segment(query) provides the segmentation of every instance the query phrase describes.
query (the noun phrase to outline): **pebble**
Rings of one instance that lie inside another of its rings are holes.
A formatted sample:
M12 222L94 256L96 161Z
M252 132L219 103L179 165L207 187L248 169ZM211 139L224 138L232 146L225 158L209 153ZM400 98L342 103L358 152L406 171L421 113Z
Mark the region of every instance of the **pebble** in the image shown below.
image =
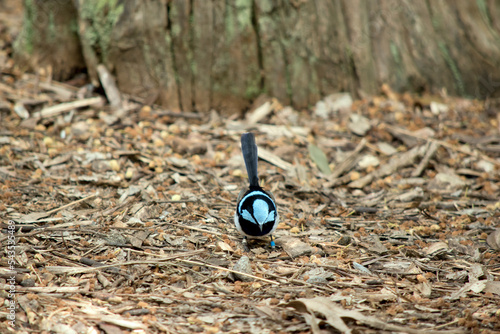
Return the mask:
M233 270L241 272L248 274L253 275L253 273L250 261L248 256L242 256L234 266L233 265ZM249 282L254 281L254 279L245 275L243 275L236 273L231 273L234 279L235 280L239 280L245 282Z

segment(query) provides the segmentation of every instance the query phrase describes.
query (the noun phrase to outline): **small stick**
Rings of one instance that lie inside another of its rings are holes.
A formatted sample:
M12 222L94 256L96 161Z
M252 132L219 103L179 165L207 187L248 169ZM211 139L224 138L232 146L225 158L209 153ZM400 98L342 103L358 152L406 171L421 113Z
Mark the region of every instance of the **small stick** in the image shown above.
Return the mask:
M433 142L429 142L427 151L426 152L423 158L417 167L412 173L412 177L417 177L421 175L424 170L427 166L430 160L435 154L437 150L439 147L439 143L432 141Z
M293 166L292 164L288 162L283 160L271 152L263 148L259 148L258 153L259 157L264 160L278 167L287 171L289 171L293 170Z
M341 175L348 170L350 170L354 165L355 164L359 154L364 148L365 147L367 142L366 138L363 138L353 151L340 163L336 166L332 172L332 174L327 178L331 181L334 181L336 179Z
M46 213L48 215L50 215L66 208L85 201L92 198L96 196L96 194L93 194L81 199L67 204L55 209L51 210Z
M453 325L459 321L460 320L456 319L452 321L444 324L438 325L434 327L435 330L439 330L439 329L447 327Z
M180 259L179 262L181 262L195 265L204 266L220 270L237 274L242 275L249 277L266 282L271 284L280 285L280 283L275 281L270 280L253 275L238 271L218 266L208 264L200 262Z
M181 112L165 111L161 111L155 114L161 116L176 117L190 119L201 119L202 117L202 115L198 113L188 112Z
M83 107L87 107L93 105L104 103L104 99L101 97L94 97L92 98L84 99L71 102L63 103L42 109L40 112L33 113L32 117L48 117L55 116L70 110Z
M166 264L162 261L167 261L179 258L180 257L184 257L196 255L205 252L205 250L196 250L192 251L168 256L160 257L157 255L155 256L159 257L154 260L133 261L129 261L117 263L103 265L98 267L86 267L64 268L57 268L45 267L49 271L56 272L56 274L71 274L88 273L105 269L110 268L123 266L134 265L146 264L157 265L157 266Z
M114 79L107 69L102 63L97 66L97 70L100 80L111 106L115 108L119 108L122 106L122 102L121 95L117 87Z
M164 222L164 224L167 224L175 226L192 230L196 231L201 232L207 233L223 237L221 236L227 235L227 237L234 240L238 240L239 238L222 233L213 231L205 230L200 228L189 226L179 224L170 222Z
M399 128L383 123L385 127L389 128L396 132L402 133L402 134L430 142L434 142L440 145L467 155L473 156L477 155L483 159L496 165L500 165L500 162L478 151L469 151L461 147L456 145L450 144L448 142L436 139L423 137L423 136L416 135L409 131L408 130Z

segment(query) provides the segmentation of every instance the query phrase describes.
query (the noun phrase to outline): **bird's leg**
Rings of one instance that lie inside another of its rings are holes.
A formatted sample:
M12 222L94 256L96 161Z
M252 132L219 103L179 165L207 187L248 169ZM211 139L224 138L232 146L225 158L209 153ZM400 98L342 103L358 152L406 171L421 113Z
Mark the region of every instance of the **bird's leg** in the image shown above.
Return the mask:
M243 237L243 243L242 241L243 247L244 252L250 252L250 249L248 244L248 240L246 236Z
M275 248L275 243L274 238L271 234L270 239L271 237L271 243L270 241L271 248L275 249L273 248Z

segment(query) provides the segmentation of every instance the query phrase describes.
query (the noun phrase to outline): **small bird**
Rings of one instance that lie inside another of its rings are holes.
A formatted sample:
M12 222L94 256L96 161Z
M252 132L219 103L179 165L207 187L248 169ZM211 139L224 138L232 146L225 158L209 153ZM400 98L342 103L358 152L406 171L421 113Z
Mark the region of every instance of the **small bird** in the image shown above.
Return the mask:
M234 220L236 228L244 237L244 247L248 249L247 242L247 238L261 238L271 235L271 247L274 248L275 244L272 234L276 228L279 222L279 217L275 202L274 196L269 192L264 190L259 184L258 173L258 154L254 136L252 133L244 133L241 138L241 146L249 181L249 187L241 191L238 197L237 205Z

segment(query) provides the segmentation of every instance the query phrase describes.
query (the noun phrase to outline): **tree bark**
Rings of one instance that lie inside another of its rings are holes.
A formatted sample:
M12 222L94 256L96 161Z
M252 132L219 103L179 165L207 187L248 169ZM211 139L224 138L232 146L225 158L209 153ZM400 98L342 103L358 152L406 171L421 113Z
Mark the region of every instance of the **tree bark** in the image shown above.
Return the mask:
M72 2L68 0L50 0L46 1L24 0L24 14L22 31L15 42L16 58L18 65L21 69L30 69L34 71L41 69L53 73L54 79L64 79L70 77L85 68L85 64L81 49L80 40L77 30L77 12Z
M445 89L449 94L477 98L500 97L500 0L446 0L424 1L375 0L371 1L353 0L238 0L234 1L212 0L143 0L51 0L43 1L25 0L27 19L16 50L21 59L35 59L33 66L51 64L59 77L66 77L81 65L82 54L91 79L97 83L96 67L101 62L114 73L121 91L160 103L168 109L205 112L213 108L229 112L242 111L261 94L277 97L282 103L305 109L323 96L340 91L347 91L353 94L375 94L385 82L397 91L436 92ZM71 47L45 53L51 35L50 20L38 20L36 26L37 43L28 28L39 7L45 7L62 26L77 21L80 48L74 46L74 35L57 32L56 45L68 40ZM50 3L63 4L67 10L55 9Z

